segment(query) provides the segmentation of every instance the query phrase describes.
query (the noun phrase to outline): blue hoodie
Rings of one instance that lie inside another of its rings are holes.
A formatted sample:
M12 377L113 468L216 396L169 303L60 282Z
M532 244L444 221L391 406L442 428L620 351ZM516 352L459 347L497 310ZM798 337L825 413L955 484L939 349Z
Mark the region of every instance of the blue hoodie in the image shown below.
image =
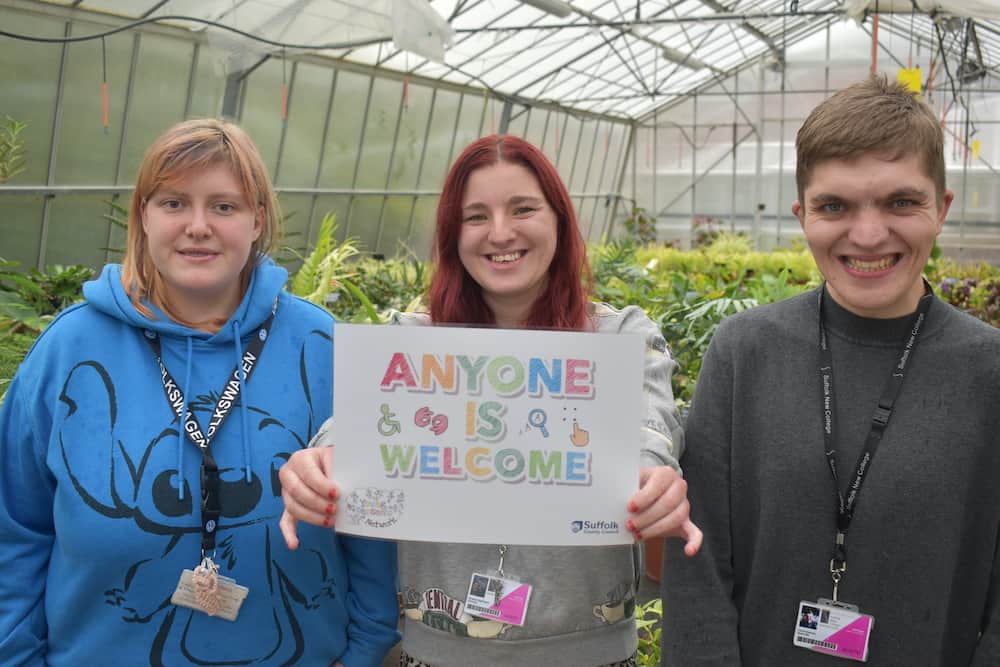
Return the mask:
M395 544L336 535L330 530L299 524L300 548L289 552L277 527L282 508L278 470L293 452L301 449L332 410L332 318L319 308L282 291L287 272L266 260L256 269L241 305L218 334L201 333L161 317L152 321L136 311L122 288L120 266L112 265L83 289L87 302L66 310L46 329L20 367L0 410L0 641L0 665L329 665L338 658L346 667L376 667L397 638ZM160 334L163 360L204 431L222 387L277 299L277 313L258 363L235 406L210 443L221 473L221 507L215 560L223 575L250 589L236 620L232 622L170 603L182 571L198 566L201 546L199 449L179 433L177 417L166 400L157 363L143 333L148 329Z

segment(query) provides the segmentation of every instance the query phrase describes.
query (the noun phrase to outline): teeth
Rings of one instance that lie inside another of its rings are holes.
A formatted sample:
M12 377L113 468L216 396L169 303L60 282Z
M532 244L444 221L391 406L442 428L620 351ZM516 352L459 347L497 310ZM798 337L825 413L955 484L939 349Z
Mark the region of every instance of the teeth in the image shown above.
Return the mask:
M892 266L898 261L896 255L890 255L874 261L868 261L850 258L846 258L845 262L849 268L856 271L867 272L874 272L883 270Z
M515 261L523 255L523 251L514 252L500 255L498 254L490 255L490 260L497 263L507 263Z

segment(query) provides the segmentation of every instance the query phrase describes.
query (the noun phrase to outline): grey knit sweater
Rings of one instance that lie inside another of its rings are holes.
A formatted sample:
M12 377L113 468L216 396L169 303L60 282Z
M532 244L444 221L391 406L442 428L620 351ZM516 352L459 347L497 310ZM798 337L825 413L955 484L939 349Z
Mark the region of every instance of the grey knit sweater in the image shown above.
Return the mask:
M832 596L829 565L835 530L835 494L822 440L816 291L730 317L721 325L706 355L686 427L684 466L694 520L705 531L706 541L697 557L686 559L678 542L667 543L664 577L664 667L726 665L819 667L846 664L840 660L795 647L792 642L799 601ZM998 528L1000 524L1000 332L935 299L900 393L894 414L866 477L847 539L848 567L839 596L875 616L869 659L870 665L1000 665ZM910 319L874 320L854 316L826 297L824 307L834 358L838 463L842 486L852 474L878 397L895 361Z

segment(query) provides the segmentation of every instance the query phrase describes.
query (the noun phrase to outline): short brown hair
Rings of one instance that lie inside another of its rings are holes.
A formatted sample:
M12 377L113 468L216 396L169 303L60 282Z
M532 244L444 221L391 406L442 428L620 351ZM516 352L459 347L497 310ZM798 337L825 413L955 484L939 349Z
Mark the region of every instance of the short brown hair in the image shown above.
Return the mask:
M134 306L147 317L152 317L152 312L140 301L145 298L172 317L162 297L162 283L147 249L147 237L141 219L143 204L160 188L183 179L194 171L221 164L229 167L242 188L246 200L260 215L261 233L253 243L241 277L244 290L261 254L269 252L274 244L280 216L274 191L262 158L249 136L235 124L218 119L201 119L181 122L168 129L153 142L141 163L129 210L127 245L123 262L122 283Z
M887 81L885 75L873 75L838 92L817 106L809 115L797 133L796 142L797 159L796 174L798 197L801 202L816 165L827 160L849 160L876 153L894 161L914 154L918 156L925 173L934 183L939 204L946 191L943 131L932 109L901 83Z

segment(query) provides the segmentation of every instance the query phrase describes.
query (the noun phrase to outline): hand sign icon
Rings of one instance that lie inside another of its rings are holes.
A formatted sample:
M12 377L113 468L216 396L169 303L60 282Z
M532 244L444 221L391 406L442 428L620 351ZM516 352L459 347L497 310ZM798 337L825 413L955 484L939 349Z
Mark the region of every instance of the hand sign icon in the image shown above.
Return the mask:
M589 444L589 431L582 429L575 418L573 420L573 431L570 437L571 442L574 446L581 447L585 446Z

